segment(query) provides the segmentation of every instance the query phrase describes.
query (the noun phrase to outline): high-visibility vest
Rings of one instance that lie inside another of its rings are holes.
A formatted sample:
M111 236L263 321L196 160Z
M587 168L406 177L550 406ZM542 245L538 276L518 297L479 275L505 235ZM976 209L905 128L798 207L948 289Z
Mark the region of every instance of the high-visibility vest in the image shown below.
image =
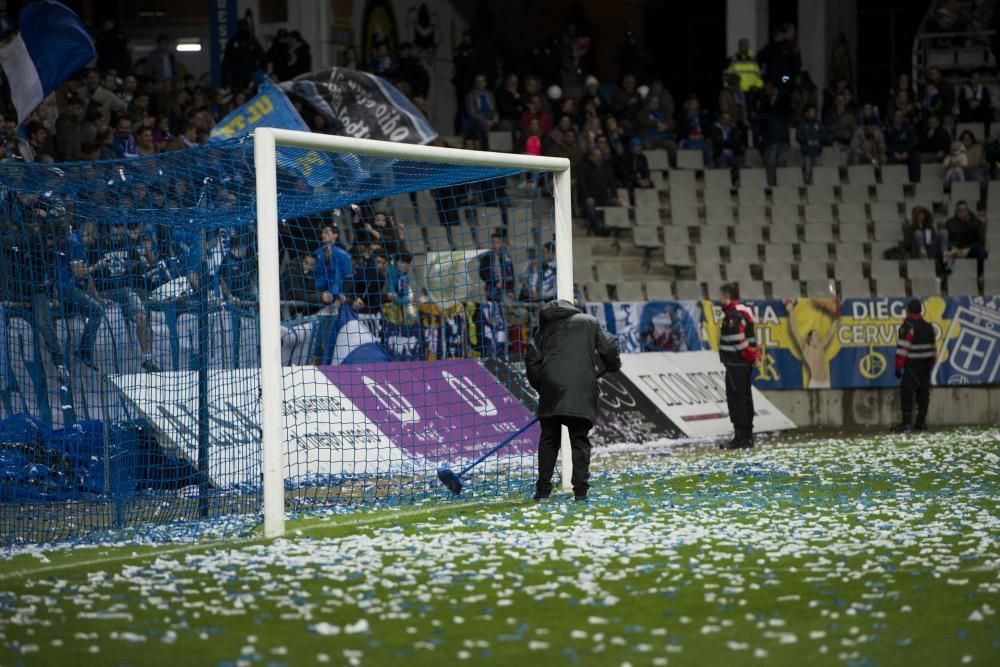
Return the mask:
M745 58L738 54L734 57L727 70L726 74L737 74L740 78L740 88L742 92L746 92L754 88L759 88L763 87L760 68L752 52L749 52Z

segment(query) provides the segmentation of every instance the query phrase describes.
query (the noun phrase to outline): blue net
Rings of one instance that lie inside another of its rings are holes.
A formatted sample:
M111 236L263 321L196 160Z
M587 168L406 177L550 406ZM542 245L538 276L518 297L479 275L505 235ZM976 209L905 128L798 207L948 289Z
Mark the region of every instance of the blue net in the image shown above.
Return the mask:
M102 530L259 512L261 497L256 205L252 137L131 160L57 164L0 163L0 215L2 223L0 366L0 539L8 543L72 538ZM552 198L546 174L278 148L278 188L286 508L401 501L448 492L437 479L442 466L460 474L464 465L509 439L504 448L462 477L467 493L490 495L509 492L530 480L537 429L515 433L532 419L519 363L542 301L555 296Z

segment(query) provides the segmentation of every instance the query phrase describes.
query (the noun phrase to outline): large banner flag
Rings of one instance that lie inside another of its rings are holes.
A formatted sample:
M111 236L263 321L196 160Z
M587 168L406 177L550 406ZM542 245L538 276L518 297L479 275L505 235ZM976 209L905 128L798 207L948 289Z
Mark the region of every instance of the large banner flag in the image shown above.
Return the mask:
M284 91L298 95L333 125L337 134L354 137L414 144L427 144L438 136L419 110L397 89L385 79L360 71L341 68L332 68L324 71L302 75L292 81L279 84Z
M0 47L0 64L10 84L12 101L20 124L52 92L96 56L94 43L79 17L71 10L55 0L47 0L40 2L31 2L21 11L18 33L7 43Z
M332 317L323 319L331 320L323 356L323 365L333 365L389 361L389 356L372 333L365 322L360 321L352 309L346 304L341 304L336 320Z
M256 127L311 131L283 91L277 86L265 78L259 85L257 95L222 119L211 131L209 141L219 141L243 136L252 132ZM310 185L314 187L324 184L333 178L333 168L329 158L319 151L308 151L278 147L276 158L278 165L300 175Z

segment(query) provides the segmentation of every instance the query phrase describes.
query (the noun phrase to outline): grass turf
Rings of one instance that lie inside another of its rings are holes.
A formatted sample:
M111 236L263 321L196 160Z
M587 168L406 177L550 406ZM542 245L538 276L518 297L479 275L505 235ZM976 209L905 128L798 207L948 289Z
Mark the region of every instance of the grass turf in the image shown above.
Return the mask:
M653 457L635 453L597 456L591 503L578 505L565 498L537 504L521 499L492 502L442 503L431 500L416 508L375 511L351 518L313 518L290 522L288 538L150 547L128 546L33 550L0 563L0 664L374 664L434 664L465 660L488 664L803 664L998 664L1000 660L1000 517L1000 429L955 430L918 436L774 441L747 453L720 453L700 446L673 450L673 456Z

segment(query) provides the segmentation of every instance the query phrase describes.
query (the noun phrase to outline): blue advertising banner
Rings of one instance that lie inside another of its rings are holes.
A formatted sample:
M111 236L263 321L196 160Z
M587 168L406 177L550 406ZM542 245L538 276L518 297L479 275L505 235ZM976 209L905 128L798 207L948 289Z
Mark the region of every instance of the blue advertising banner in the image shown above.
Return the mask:
M762 389L801 389L894 387L899 385L893 373L897 332L905 316L907 298L803 299L790 300L763 300L746 302L756 316L758 338L763 348L763 372L755 372L755 385ZM1000 297L932 297L924 300L924 317L936 329L938 345L937 363L933 378L934 384L994 384L1000 381ZM622 352L716 350L722 313L717 303L709 301L660 301L587 304L587 310L617 336Z

